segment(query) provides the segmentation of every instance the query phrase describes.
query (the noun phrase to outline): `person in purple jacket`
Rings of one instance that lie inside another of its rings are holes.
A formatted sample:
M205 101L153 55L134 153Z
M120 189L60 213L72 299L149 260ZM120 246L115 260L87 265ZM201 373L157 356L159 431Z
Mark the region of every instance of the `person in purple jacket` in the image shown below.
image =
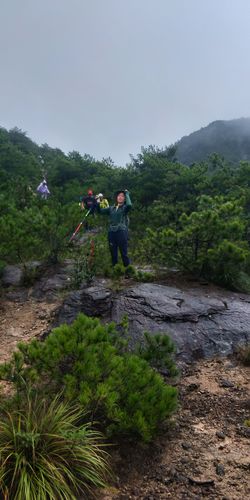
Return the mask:
M42 199L47 200L47 199L50 194L50 192L48 188L46 180L44 179L39 185L36 190L41 196Z

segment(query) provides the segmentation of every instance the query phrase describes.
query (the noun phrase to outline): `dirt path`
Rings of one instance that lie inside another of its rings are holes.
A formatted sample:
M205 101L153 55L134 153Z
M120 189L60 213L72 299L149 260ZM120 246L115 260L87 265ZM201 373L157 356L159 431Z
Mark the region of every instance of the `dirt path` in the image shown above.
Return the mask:
M170 428L163 429L161 434L154 443L149 446L126 442L120 443L112 452L114 470L116 479L113 487L101 492L99 498L105 500L127 500L131 499L160 500L168 499L175 500L193 499L250 500L250 428L244 426L244 421L250 418L250 370L227 359L200 362L185 370L180 381L180 407L175 417L175 421ZM7 360L20 340L27 341L39 335L48 328L58 303L37 302L29 298L25 302L2 300L0 308L0 362Z
M58 302L50 303L37 302L29 298L26 302L15 302L6 300L2 300L0 307L0 362L6 361L14 350L18 342L22 341L26 342L35 337L39 336L43 331L47 329L53 317L54 312L58 306Z

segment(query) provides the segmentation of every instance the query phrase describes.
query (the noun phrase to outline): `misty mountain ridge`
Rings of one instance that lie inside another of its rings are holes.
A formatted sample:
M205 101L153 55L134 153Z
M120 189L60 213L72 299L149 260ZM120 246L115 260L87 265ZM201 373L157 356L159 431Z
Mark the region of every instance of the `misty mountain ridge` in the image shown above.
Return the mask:
M210 154L217 153L228 161L233 163L237 163L242 160L250 160L250 117L230 120L217 120L212 122L207 126L201 129L181 138L175 145L177 147L176 154L176 158L182 163L189 165L193 163L202 161L207 159Z

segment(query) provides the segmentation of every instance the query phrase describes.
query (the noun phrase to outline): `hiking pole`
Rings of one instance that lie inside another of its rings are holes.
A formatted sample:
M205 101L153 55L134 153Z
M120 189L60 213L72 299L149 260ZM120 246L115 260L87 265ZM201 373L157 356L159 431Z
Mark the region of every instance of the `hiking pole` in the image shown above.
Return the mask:
M79 224L72 235L69 241L70 243L74 238L76 234L77 234L81 227L84 222L84 221L87 217L91 211L91 209L89 209L84 218Z

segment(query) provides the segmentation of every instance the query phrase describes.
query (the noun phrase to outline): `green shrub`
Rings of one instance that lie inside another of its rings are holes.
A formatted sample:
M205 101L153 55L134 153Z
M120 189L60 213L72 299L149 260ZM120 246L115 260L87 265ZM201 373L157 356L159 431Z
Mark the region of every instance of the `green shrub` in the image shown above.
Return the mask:
M125 274L125 267L121 264L119 263L115 265L112 270L112 278L117 279L118 279L124 276Z
M125 268L125 275L130 278L135 278L137 273L136 269L131 264L129 265Z
M107 238L106 234L96 234L93 238L94 244L94 259L93 264L94 268L94 272L96 276L105 276L110 277L112 273L111 258Z
M68 500L73 500L79 497L79 494L90 493L93 487L103 487L108 469L106 453L101 445L102 437L100 433L95 431L87 424L79 425L82 411L65 403L60 402L57 396L48 406L40 399L36 398L32 400L29 395L25 399L21 408L10 411L2 411L2 417L0 423L0 491L3 498L10 498L14 500L43 500L61 498Z
M144 333L145 343L146 344L140 345L138 351L140 355L144 359L153 367L160 369L167 369L170 376L175 377L178 373L178 371L172 357L175 352L175 346L174 344L168 335L157 334L155 335L150 335L147 331Z
M137 270L134 266L130 264L129 266L125 267L121 264L116 264L112 270L111 275L111 276L114 280L118 280L121 278L125 277L133 279L136 281L141 282L145 282L152 281L154 277L152 273L146 272L139 270Z
M188 214L182 213L174 227L161 228L160 230L148 228L145 232L145 236L139 247L143 258L154 264L175 267L188 272L198 277L202 277L234 289L236 284L241 285L237 277L240 272L247 275L250 256L249 247L246 237L246 221L243 216L242 200L227 201L225 197L219 196L212 197L203 195L199 198L197 210Z
M243 271L239 271L236 273L232 276L232 288L233 290L246 293L250 293L250 275Z
M208 250L208 254L207 255L208 259L207 261L210 268L210 274L214 281L218 283L229 287L233 287L235 282L236 281L240 271L245 262L248 250L244 249L233 243L224 239L216 248Z
M4 269L6 265L6 263L4 261L0 260L0 278L2 277Z
M153 273L140 270L139 269L136 273L135 277L136 281L141 282L152 282L154 280L155 276Z
M81 246L75 246L71 247L71 256L73 257L74 263L71 279L74 288L79 288L83 281L91 282L94 276L101 276L112 277L112 271L110 254L108 248L108 244L105 237L101 234L93 235L90 233L86 233L86 239Z
M24 381L33 381L40 391L55 392L63 388L65 396L70 400L77 400L91 414L91 418L101 421L108 434L117 433L128 433L136 435L146 441L150 440L156 432L160 422L170 415L176 407L177 401L177 389L166 385L162 377L149 366L148 362L137 355L128 353L124 348L125 344L114 324L102 325L99 320L80 315L72 326L63 325L53 330L44 343L34 340L29 344L20 344L19 352L15 353L11 362L0 367L0 376L14 382L19 389Z
M71 284L74 289L78 289L83 283L85 280L89 285L93 279L94 275L94 266L90 255L85 249L83 251L81 247L76 249L74 256L74 260L73 267L71 275Z

